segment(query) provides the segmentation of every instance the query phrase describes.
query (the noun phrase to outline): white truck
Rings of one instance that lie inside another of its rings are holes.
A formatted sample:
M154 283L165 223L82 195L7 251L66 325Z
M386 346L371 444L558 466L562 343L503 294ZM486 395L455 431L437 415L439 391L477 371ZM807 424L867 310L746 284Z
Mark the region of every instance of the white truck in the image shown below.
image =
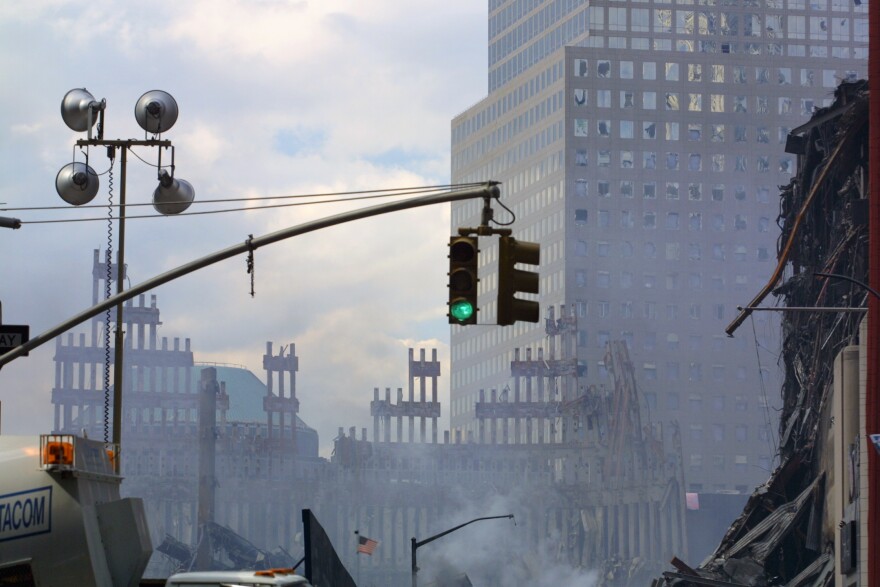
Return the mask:
M310 587L308 581L303 577L294 573L294 569L271 569L258 571L213 571L180 573L171 576L166 582L166 587L266 587L270 586L281 587Z
M120 498L119 487L121 479L113 470L114 451L108 451L104 443L69 435L42 435L38 436L0 436L0 585L12 587L137 587L152 552L143 503L139 498Z

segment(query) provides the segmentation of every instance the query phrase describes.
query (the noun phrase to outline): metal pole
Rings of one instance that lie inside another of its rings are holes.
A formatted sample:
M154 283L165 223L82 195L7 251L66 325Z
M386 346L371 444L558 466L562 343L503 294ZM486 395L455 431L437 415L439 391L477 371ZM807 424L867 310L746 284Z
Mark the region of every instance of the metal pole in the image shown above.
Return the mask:
M117 475L121 472L121 444L122 402L124 367L124 322L123 311L124 301L120 299L116 307L116 325L114 359L113 420L112 440L115 453L114 470ZM125 226L127 146L120 146L121 155L120 192L118 248L117 263L117 296L121 295L124 289L125 267L124 255L125 251Z
M411 537L411 583L412 587L417 587L417 574L418 570L417 563L417 542L415 537Z
M185 264L134 286L99 303L32 338L26 343L15 348L0 356L0 367L53 339L60 334L78 325L116 305L159 286L191 273L232 257L269 244L332 226L387 213L443 203L483 197L488 194L495 199L500 195L496 182L489 182L482 187L414 198L408 200L382 204L346 212L280 230L261 237L251 239Z

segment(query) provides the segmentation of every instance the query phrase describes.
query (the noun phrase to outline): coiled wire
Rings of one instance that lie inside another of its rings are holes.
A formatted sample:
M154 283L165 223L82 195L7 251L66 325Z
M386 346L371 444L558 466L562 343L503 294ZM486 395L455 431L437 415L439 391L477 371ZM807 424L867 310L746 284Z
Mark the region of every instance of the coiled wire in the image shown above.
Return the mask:
M111 311L109 307L105 314L104 343L104 353L105 359L103 373L104 392L103 415L103 438L105 443L109 443L110 437L109 425L110 415L110 337ZM107 228L106 270L105 289L105 299L109 298L112 294L111 282L112 278L112 253L113 231L113 184L114 180L113 171L113 165L116 159L111 157L111 165L109 170L108 187L109 194Z

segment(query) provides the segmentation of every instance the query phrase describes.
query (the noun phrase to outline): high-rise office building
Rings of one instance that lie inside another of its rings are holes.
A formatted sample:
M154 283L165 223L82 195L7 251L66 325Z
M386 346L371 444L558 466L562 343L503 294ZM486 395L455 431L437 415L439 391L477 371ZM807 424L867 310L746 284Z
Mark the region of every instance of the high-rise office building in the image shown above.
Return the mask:
M515 213L514 237L541 243L541 309L563 305L577 315L579 386L610 384L603 362L605 342L616 338L628 342L638 382L653 422L679 422L684 469L690 491L746 491L766 478L773 463L779 376L774 353L779 347L778 317L759 311L730 339L723 329L767 281L775 267L779 186L791 182L796 156L785 151L789 131L808 121L814 110L829 104L839 81L867 75L867 4L858 0L489 0L489 95L452 121L452 181L502 180L502 200ZM542 346L545 325L518 323L511 327L452 326L452 428L466 432L477 430L474 405L481 389L503 389L509 382L514 349ZM497 242L481 237L480 323L494 323ZM479 225L480 202L454 204L451 227ZM497 220L511 219L496 206Z

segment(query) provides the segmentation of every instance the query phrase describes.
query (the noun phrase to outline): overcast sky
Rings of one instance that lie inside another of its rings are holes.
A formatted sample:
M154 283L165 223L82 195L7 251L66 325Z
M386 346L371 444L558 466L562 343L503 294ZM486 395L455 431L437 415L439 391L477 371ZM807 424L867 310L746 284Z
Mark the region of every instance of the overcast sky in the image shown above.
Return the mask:
M66 206L53 188L57 171L72 159L76 134L62 122L58 105L67 90L80 86L107 100L105 138L144 138L133 116L134 104L144 91L162 89L174 95L181 111L176 126L163 136L176 146L177 175L193 183L197 200L442 184L449 183L449 120L484 96L486 89L486 2L474 0L154 0L150 2L32 0L0 3L0 201L7 207ZM444 205L355 222L277 244L256 251L256 297L252 299L244 255L155 289L161 314L160 336L190 337L196 360L243 364L264 379L261 358L268 340L279 346L295 342L300 364L298 387L302 418L319 431L324 455L339 426L370 426L369 405L374 387L407 387L407 348L438 348L442 361L443 430L448 427L448 327L445 316L449 207ZM107 222L28 224L17 230L0 229L0 296L4 324L29 324L33 337L91 305L92 250L106 247ZM187 217L132 220L126 224L126 259L134 285L179 265L259 235L352 208L354 203ZM47 433L53 425L54 344L48 344L0 370L3 434ZM129 157L127 202L148 204L156 184L154 169ZM106 210L81 210L68 206L64 210L0 212L27 221L105 216ZM101 174L111 165L102 149L92 149L89 163ZM107 204L107 174L93 203ZM154 163L157 151L140 148L137 154ZM119 160L114 168L118 202ZM132 209L128 214L152 212L148 207Z

